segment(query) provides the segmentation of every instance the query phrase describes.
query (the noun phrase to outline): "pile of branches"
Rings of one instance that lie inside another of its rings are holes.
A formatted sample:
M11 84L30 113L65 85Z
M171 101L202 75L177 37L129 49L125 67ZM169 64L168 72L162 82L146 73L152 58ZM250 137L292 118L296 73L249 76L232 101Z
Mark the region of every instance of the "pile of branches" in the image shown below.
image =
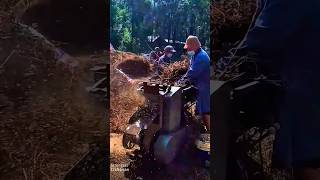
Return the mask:
M211 24L213 28L211 34L211 40L213 43L211 50L211 55L213 63L213 68L216 74L219 69L221 65L229 67L228 63L222 62L225 59L232 56L231 51L229 50L236 48L238 44L244 37L249 27L252 22L253 16L256 10L257 0L223 0L219 1L213 1L211 9ZM218 78L215 74L211 77L214 79Z
M213 48L211 48L211 54L215 63L220 56L235 45L234 43L239 42L244 37L251 22L256 9L256 0L222 0L220 1L215 1L212 3L211 14L211 24L213 28L211 34L211 39L213 43Z
M239 27L243 25L244 24L250 24L251 20L256 8L256 0L222 0L218 2L214 1L212 6L211 15L211 23L213 24L214 30L214 35L218 34L218 30L223 28L224 27Z
M0 11L4 12L8 12L12 11L15 6L19 3L25 3L28 1L24 0L2 0L0 4Z
M33 5L37 3L45 2L48 0L1 0L0 5L0 11L4 11L15 15L19 15L17 13L22 10L24 11Z
M163 69L163 74L162 72L161 78L163 82L167 82L171 84L172 84L179 80L188 70L190 62L187 58L186 58L179 61L175 62L172 64L171 64Z

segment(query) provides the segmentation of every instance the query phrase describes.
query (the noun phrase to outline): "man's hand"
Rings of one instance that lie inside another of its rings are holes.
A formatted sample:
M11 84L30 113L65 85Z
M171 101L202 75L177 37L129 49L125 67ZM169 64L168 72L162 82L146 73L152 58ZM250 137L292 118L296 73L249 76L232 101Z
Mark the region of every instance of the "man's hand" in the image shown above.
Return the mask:
M177 85L182 86L187 86L191 84L190 80L186 77L184 76L176 82Z
M184 85L184 79L180 79L175 83L179 86Z

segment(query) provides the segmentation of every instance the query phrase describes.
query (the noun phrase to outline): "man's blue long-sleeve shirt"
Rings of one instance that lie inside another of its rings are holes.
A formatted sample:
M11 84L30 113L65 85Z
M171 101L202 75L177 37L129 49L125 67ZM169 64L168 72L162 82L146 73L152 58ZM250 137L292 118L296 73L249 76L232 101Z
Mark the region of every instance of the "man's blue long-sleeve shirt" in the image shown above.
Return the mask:
M187 78L198 88L199 92L198 96L197 97L197 101L196 110L199 114L208 113L210 112L210 59L207 53L202 49L200 49L194 56L191 60L190 67L186 75Z

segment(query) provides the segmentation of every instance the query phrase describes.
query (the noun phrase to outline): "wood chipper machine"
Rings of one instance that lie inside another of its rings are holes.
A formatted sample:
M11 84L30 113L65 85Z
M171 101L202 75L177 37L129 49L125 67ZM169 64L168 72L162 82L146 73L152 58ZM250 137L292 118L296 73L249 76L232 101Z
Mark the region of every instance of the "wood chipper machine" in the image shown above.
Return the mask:
M192 108L195 103L195 99L197 94L197 89L191 85L177 85L173 86L150 82L142 82L137 90L146 98L146 107L141 108L129 119L129 123L123 135L123 145L126 149L130 149L137 145L139 146L139 150L134 151L131 158L136 160L139 157L144 160L140 164L144 167L150 168L145 164L153 164L151 162L166 166L172 163L190 148L195 148L195 140L200 134L203 125L195 120L195 117L192 113ZM139 174L139 168L131 162L128 169L133 168L135 173ZM141 167L142 171L146 171L146 169ZM133 179L132 173L130 176L129 178ZM196 157L191 157L191 159L196 159ZM209 156L210 152L206 152Z
M128 127L127 127L123 136L123 146L128 149L132 148L135 144L140 146L143 151L153 153L156 159L166 164L171 162L175 157L178 152L183 140L186 136L187 130L186 130L188 123L190 123L193 114L188 109L194 104L197 91L195 87L191 86L185 88L177 86L154 84L151 82L143 82L139 88L138 91L142 93L146 99L148 106L149 112L144 112L144 114L139 117L135 114L130 118ZM138 111L135 113L139 113L142 111Z

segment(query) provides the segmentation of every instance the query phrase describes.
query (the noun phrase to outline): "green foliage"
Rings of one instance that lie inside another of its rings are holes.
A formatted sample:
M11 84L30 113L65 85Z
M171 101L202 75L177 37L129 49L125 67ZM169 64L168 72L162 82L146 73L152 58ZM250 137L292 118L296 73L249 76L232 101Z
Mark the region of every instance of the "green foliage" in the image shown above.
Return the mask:
M140 52L148 52L150 50L146 43L149 36L161 36L162 38L174 41L184 41L188 35L197 35L204 46L209 46L210 34L210 0L111 0L111 5L110 10L111 14L110 18L111 34L111 42L117 49L139 53Z
M132 40L131 31L127 28L124 29L123 38L123 43L124 47L121 49L125 49L125 47L130 47L132 43Z

